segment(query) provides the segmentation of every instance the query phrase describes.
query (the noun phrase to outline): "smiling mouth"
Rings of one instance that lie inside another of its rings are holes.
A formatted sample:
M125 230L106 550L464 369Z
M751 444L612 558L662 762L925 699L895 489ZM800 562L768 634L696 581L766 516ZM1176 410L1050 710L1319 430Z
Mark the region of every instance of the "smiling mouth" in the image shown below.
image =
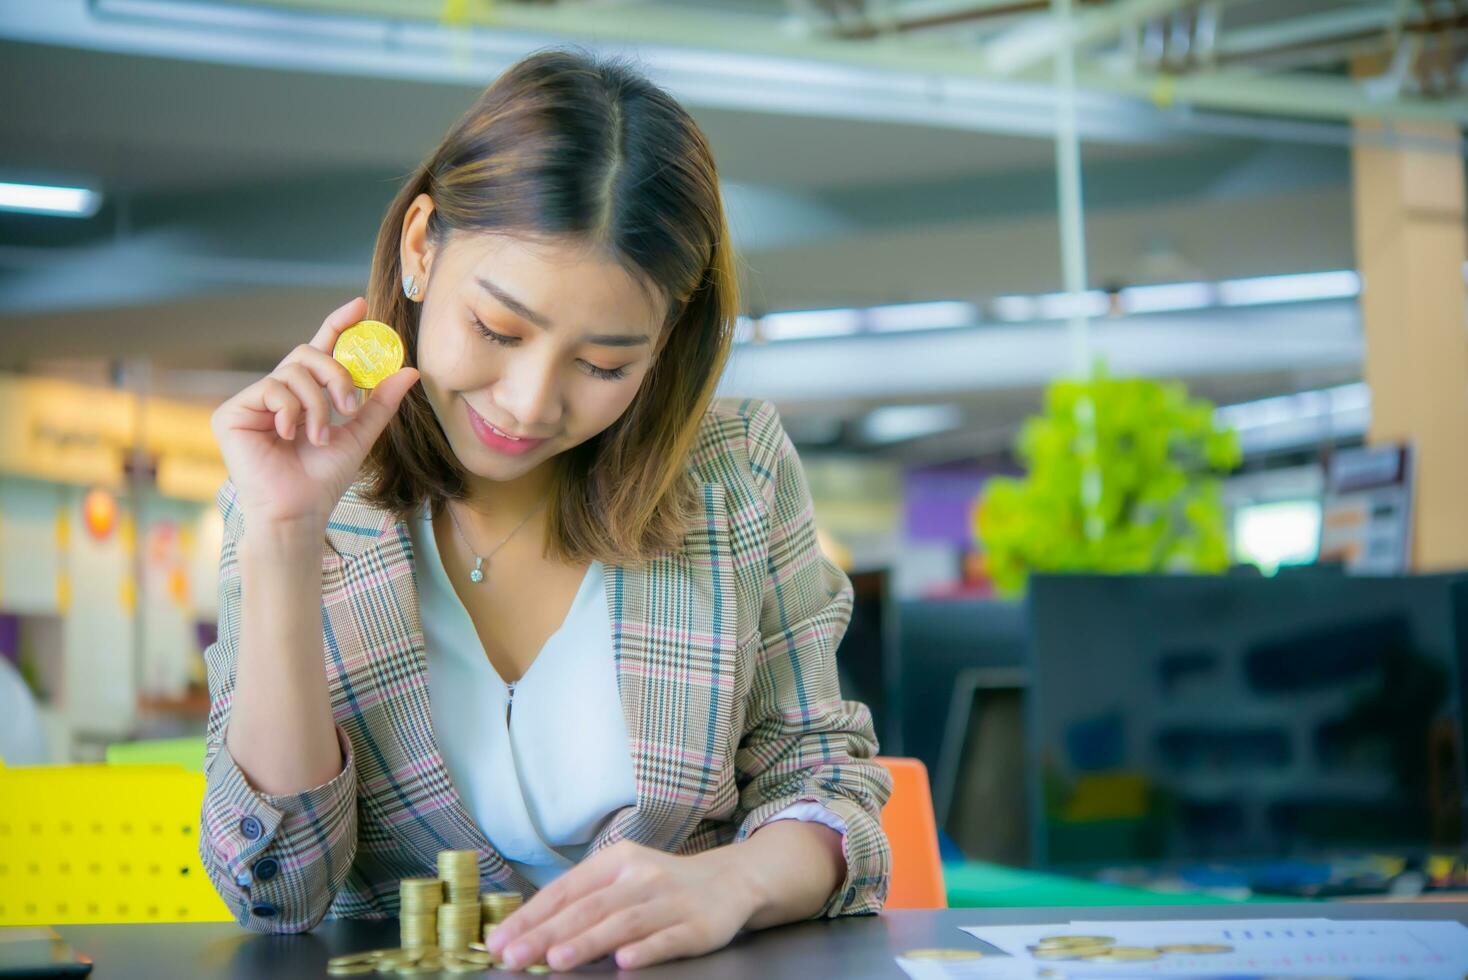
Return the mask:
M486 434L505 443L519 444L527 450L546 442L544 438L519 437L509 433L491 423L471 406L467 406L474 424L481 427L482 434Z
M485 425L496 434L512 441L522 441L522 437L517 437L507 433L485 420Z

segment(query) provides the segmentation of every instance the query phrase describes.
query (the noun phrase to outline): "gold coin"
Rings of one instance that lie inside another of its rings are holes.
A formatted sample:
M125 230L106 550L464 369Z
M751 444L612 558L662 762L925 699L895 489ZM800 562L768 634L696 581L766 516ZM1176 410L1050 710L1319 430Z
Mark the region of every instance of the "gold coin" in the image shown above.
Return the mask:
M1101 963L1110 962L1128 962L1160 959L1162 954L1155 948L1143 947L1112 946L1085 954L1081 957L1084 961Z
M970 960L982 958L984 954L980 951L955 948L920 948L907 951L901 955L905 958L927 960Z
M328 975L335 976L349 976L370 974L376 972L376 967L371 963L355 963L351 964L328 965L327 970Z
M534 964L525 968L525 972L533 974L547 974L551 972L551 968L546 964Z
M1058 935L1057 936L1043 937L1038 940L1036 945L1040 948L1044 948L1109 945L1115 942L1114 938L1099 936L1080 936Z
M352 966L372 963L375 957L373 953L356 953L333 957L328 960L328 966Z
M356 387L371 390L403 365L404 349L401 339L393 328L379 321L367 319L356 323L340 332L331 355L348 370Z
M483 966L488 966L494 958L486 952L480 951L476 951L472 950L458 952L454 954L455 958L462 961L473 963Z
M1234 948L1228 945L1205 943L1195 944L1169 944L1156 947L1157 951L1164 954L1172 953L1179 954L1221 954L1234 952Z
M1103 952L1110 947L1102 944L1087 946L1065 947L1032 947L1030 951L1033 958L1044 960L1069 960L1078 959L1084 956Z

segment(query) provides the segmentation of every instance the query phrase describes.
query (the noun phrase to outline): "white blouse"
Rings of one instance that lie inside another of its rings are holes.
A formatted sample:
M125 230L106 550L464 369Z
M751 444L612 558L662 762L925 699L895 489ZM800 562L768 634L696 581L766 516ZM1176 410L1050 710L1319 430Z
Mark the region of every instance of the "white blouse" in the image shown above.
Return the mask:
M418 520L409 522L426 647L431 712L438 745L451 778L472 817L507 862L540 888L578 862L604 823L618 810L636 803L636 783L617 679L602 563L591 562L563 623L547 640L520 680L506 684L488 659L470 617L449 580L438 550L427 506ZM770 819L812 819L845 834L845 823L827 808L807 800L785 808Z

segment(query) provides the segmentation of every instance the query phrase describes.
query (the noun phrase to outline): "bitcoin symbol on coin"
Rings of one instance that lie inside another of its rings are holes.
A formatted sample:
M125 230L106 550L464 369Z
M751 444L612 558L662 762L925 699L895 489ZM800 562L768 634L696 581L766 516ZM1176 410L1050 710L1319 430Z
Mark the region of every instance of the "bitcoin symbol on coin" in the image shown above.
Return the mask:
M396 331L383 322L368 319L360 321L345 329L338 337L332 352L332 357L348 369L357 388L372 389L402 366L404 355L403 345Z

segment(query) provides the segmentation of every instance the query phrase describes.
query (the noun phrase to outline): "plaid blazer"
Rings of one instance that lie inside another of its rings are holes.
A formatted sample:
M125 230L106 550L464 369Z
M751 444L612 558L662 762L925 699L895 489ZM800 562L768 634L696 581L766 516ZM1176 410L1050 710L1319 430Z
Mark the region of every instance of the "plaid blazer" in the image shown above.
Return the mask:
M764 401L718 402L708 411L689 461L703 496L703 522L686 536L681 551L637 566L605 565L617 676L634 766L638 802L614 813L593 840L588 855L622 838L683 855L741 840L780 810L800 800L820 803L844 820L847 877L815 917L879 912L887 892L891 856L878 816L892 789L889 775L873 758L878 748L868 707L840 698L834 652L851 616L851 582L817 548L810 494L798 457L773 407ZM433 734L424 646L410 537L404 523L364 502L356 485L344 495L327 525L322 584L323 652L344 767L330 782L298 794L272 795L254 790L223 745L234 685L241 605L237 549L245 522L229 481L217 494L226 527L220 562L219 639L205 651L211 700L199 845L205 869L241 925L261 932L309 930L325 916L379 918L396 914L399 878L435 875L439 849L476 849L482 881L494 888L531 894L536 888L500 856L469 814L450 779Z

